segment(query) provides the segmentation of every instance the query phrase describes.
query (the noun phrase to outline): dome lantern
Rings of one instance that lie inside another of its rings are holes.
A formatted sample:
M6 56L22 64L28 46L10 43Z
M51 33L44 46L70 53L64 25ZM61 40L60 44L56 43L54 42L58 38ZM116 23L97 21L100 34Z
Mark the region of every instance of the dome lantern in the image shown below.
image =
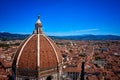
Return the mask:
M42 30L41 27L42 29L42 24L40 20L40 16L38 14L38 19L35 24L35 28L34 33L38 34L42 34Z

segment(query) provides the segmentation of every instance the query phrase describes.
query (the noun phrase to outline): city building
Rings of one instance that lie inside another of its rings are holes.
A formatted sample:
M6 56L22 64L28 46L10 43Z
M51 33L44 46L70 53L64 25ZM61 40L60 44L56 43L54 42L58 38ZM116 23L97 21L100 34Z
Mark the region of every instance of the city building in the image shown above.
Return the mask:
M38 19L36 23L35 24L35 30L34 30L32 35L31 35L23 41L21 45L19 47L15 55L14 56L13 62L12 65L12 78L15 80L61 80L60 77L61 79L62 71L62 59L60 51L56 45L53 41L54 40L52 40L43 33L42 28L42 24L40 20L40 16L38 16Z

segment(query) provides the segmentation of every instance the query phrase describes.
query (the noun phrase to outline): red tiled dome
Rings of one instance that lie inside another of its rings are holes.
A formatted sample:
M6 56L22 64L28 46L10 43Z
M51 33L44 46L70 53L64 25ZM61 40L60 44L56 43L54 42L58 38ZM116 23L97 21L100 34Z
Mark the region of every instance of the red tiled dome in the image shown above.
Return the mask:
M16 75L33 76L43 75L46 73L43 71L47 71L47 69L49 74L49 72L53 72L55 71L57 72L59 66L62 61L61 59L61 55L59 50L54 42L48 37L43 34L41 29L42 25L39 20L38 22L37 20L36 24L36 28L33 34L23 41L23 43L21 44L14 57L13 63L12 68L13 66L13 71Z

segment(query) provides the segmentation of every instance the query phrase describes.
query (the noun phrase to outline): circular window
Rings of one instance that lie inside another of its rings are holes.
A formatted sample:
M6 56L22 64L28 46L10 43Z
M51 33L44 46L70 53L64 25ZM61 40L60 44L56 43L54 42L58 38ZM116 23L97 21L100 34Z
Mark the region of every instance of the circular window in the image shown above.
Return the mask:
M53 78L53 76L48 76L46 80L52 80Z
M27 77L25 80L29 80Z

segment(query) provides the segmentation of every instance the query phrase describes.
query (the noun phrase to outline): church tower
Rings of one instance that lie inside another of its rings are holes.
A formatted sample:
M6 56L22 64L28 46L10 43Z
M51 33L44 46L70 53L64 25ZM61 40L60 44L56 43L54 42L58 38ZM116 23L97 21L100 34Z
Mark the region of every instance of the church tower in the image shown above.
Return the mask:
M61 80L60 77L61 79L61 74L62 70L61 66L62 62L61 54L57 46L54 42L53 40L52 40L43 33L42 28L42 24L40 20L40 16L38 16L38 19L35 24L35 30L34 30L32 35L31 35L22 42L17 51L15 55L14 56L12 67L12 76L14 80Z

